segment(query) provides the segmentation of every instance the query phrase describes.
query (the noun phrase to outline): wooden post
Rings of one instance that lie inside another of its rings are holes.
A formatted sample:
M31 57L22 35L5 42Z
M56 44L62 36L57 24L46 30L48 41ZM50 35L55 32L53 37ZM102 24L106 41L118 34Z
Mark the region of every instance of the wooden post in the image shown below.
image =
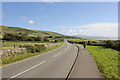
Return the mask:
M15 47L15 42L14 44L14 49Z

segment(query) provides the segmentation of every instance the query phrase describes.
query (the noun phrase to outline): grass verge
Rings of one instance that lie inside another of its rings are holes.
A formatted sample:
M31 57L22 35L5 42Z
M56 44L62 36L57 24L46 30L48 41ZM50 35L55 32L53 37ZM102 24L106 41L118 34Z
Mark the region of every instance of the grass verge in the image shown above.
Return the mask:
M2 60L1 64L2 62L2 66L3 66L17 62L28 58L42 54L55 49L59 48L63 43L60 44L60 45L50 48L47 49L43 51L34 53L26 53L19 55L15 57L11 57L8 59L6 59Z
M87 46L88 51L92 54L97 64L98 68L101 73L103 77L107 78L118 79L119 78L119 74L118 76L119 72L120 65L117 63L120 62L120 52L117 51L109 48L105 48L101 46ZM119 59L118 57L119 55Z

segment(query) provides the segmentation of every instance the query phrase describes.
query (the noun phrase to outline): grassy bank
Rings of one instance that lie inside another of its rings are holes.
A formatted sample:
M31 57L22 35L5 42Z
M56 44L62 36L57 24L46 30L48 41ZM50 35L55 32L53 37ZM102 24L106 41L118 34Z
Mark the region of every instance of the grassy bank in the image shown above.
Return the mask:
M119 77L118 74L120 66L119 64L118 66L118 62L120 62L120 52L117 51L109 48L105 48L101 46L87 46L87 48L89 51L93 56L96 62L100 72L101 72L102 76L106 78L118 78ZM119 59L118 57L119 55Z
M19 61L29 58L35 56L42 54L55 49L59 48L63 43L60 44L60 45L50 48L47 49L43 51L34 53L25 53L17 56L17 54L15 58L14 56L9 58L10 59L2 59L2 66L13 63Z

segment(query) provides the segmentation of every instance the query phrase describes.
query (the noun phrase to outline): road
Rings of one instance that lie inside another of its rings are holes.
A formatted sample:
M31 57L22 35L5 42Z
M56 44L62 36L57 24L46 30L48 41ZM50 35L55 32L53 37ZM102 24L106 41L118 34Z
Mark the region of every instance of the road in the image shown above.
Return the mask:
M43 54L27 59L10 65L6 66L5 65L2 69L2 77L5 78L10 78L7 80L11 80L15 78L63 78L65 79L70 71L73 64L76 58L78 52L78 48L75 45L68 43L66 40L63 45L59 48Z

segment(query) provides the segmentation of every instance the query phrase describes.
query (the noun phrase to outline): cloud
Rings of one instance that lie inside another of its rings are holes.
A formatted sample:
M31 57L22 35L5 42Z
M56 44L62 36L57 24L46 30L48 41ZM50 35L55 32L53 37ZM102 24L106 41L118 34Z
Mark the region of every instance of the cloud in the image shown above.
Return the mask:
M70 30L66 30L62 31L64 33L68 35L80 35L95 36L110 37L118 37L118 23L93 23L95 24L90 24L78 26L66 27L64 27Z
M23 20L23 21L28 23L29 24L34 24L34 21L33 20L29 20L27 16L21 16L20 19Z
M33 20L29 20L28 23L29 24L34 24L34 21Z

